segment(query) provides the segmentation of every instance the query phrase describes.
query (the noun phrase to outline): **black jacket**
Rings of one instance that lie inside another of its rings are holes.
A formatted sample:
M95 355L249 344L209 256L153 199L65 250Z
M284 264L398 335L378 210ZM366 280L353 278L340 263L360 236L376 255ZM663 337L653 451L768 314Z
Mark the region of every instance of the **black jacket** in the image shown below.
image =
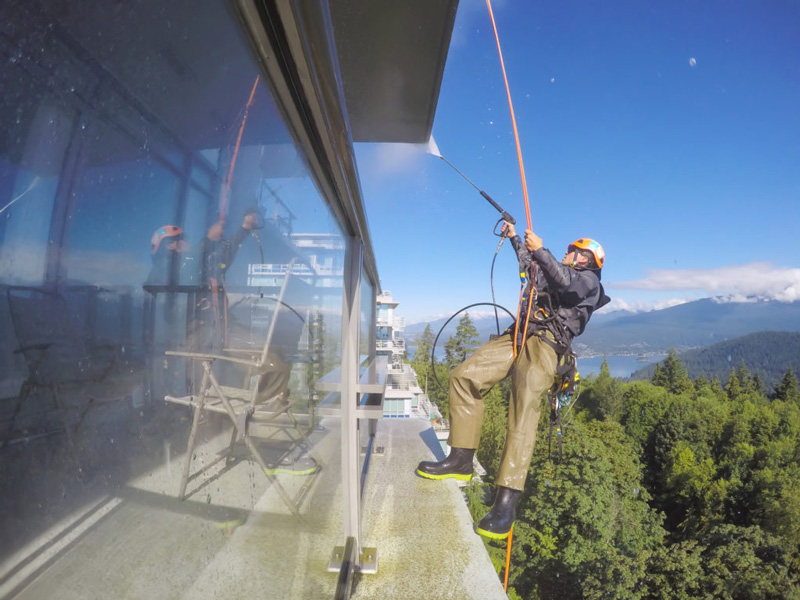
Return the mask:
M529 335L544 328L552 330L557 338L567 336L561 342L567 344L575 337L583 332L593 312L611 301L606 295L600 281L601 269L579 269L564 265L553 256L550 251L544 248L531 252L526 249L522 240L518 235L510 239L519 260L521 270L525 268L528 278L528 284L520 310L520 324L524 326L528 308L528 300L531 296L530 272L535 263L536 267L533 285L536 291L537 301L531 312L528 330ZM554 320L539 320L534 317L537 307L556 315Z

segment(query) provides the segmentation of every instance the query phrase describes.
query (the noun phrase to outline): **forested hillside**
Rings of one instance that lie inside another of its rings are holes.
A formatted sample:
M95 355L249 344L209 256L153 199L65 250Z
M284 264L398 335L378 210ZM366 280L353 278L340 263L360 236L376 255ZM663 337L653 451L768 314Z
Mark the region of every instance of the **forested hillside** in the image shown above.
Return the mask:
M740 369L723 387L702 378L692 382L680 364L657 384L646 381L623 383L609 376L607 367L592 381L565 422L563 460L548 452L548 410L543 407L539 436L513 536L510 598L595 600L622 599L661 600L708 598L747 600L800 598L800 412L797 380L790 371L775 401L755 391L753 378ZM487 413L479 455L491 478L496 472L503 442L507 394L498 388L487 396ZM474 518L480 519L491 504L490 486L476 484L467 492ZM490 553L500 575L504 571L506 544L490 543Z
M764 389L763 382L742 364L723 382L702 377L692 380L674 352L650 381L623 382L610 376L605 363L599 376L588 381L573 410L564 413L563 457L548 451L549 407L543 405L538 439L514 531L509 574L509 598L530 600L665 600L697 598L743 600L800 598L800 396L796 374L789 368L775 388ZM486 411L478 457L488 474L483 483L474 482L465 491L476 522L488 511L493 499L493 484L504 442L509 392L507 380L485 395ZM447 363L435 366L445 384L448 371L477 341L468 319L459 323L459 333L448 341ZM485 542L501 579L505 569L506 542ZM432 377L431 365L419 357L415 365L418 375ZM446 414L446 396L438 392L430 394ZM433 339L429 332L421 337L423 347Z
M722 381L727 380L731 371L744 363L749 371L760 378L764 385L769 388L779 381L790 366L796 373L800 371L800 333L788 332L764 331L714 344L705 348L686 351L677 355L691 378L703 376L710 379L717 378ZM657 366L653 364L637 370L630 377L634 380L651 379Z

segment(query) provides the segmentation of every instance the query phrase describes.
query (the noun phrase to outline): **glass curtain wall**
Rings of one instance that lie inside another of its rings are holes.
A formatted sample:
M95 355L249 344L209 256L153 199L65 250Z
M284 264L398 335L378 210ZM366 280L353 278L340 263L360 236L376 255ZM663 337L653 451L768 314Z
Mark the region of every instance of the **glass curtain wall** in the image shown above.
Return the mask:
M53 0L8 0L0 6L0 424L0 532L0 595L24 598L167 598L328 597L336 582L323 568L342 532L340 421L314 415L322 395L315 382L340 364L344 237L315 184L304 149L295 143L226 3L140 0L122 3L69 3ZM228 411L227 402L249 402L253 423L242 437L247 411ZM365 310L374 306L374 290L365 284ZM370 333L374 315L362 314L362 329ZM362 335L361 353L375 353ZM202 401L218 410L194 410Z

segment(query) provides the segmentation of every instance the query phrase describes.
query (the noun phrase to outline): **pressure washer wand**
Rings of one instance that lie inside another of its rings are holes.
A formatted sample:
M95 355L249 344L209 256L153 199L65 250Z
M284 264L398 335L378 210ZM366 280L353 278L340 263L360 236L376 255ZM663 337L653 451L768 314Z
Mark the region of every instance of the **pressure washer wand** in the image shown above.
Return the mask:
M515 219L494 201L486 192L482 190L476 185L449 161L440 154L439 157L463 178L483 196L501 215L504 220L509 223L514 224L516 223Z

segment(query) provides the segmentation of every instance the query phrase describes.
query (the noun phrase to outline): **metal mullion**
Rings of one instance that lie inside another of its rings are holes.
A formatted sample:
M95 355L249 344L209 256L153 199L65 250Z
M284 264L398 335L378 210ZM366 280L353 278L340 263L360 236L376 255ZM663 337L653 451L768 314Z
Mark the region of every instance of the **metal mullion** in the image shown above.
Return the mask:
M356 567L358 565L362 542L361 537L359 448L358 422L356 410L358 401L357 390L359 367L359 340L362 252L363 242L357 238L350 238L347 249L343 288L341 384L341 405L342 423L341 427L342 477L344 508L344 538L353 537L356 545Z

